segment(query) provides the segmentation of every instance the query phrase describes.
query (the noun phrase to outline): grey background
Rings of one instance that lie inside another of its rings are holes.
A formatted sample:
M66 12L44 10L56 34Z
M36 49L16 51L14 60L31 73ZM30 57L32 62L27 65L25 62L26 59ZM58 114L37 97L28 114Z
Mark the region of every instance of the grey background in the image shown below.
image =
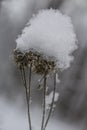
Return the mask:
M15 40L25 26L25 25L31 17L33 13L37 13L38 10L44 8L49 8L51 7L56 9L60 9L62 12L67 14L71 16L74 26L78 41L79 45L79 49L74 53L75 57L75 59L73 63L70 68L59 75L60 80L61 80L60 84L57 85L57 91L59 91L60 95L55 112L54 113L53 120L51 124L50 122L48 129L63 130L78 130L76 129L86 130L87 114L87 100L86 102L87 94L87 1L85 0L46 0L48 1L40 0L42 1L38 0L37 1L33 0L28 1L26 0L25 1L26 8L22 10L24 12L20 14L20 17L16 14L11 11L7 12L8 8L6 9L3 3L7 4L11 2L13 0L0 0L0 130L20 130L27 129L27 121L26 108L25 93L20 76L20 74L15 64L12 55L14 47L15 49L16 44ZM41 92L36 91L36 85L37 77L33 75L33 80L32 85L33 83L32 96L33 96L32 113L33 119L37 126L37 123L40 119L37 120L38 113L40 112L40 103L41 101L39 100L42 94ZM21 8L21 4L22 0L20 0L20 6ZM9 8L12 5L10 4Z

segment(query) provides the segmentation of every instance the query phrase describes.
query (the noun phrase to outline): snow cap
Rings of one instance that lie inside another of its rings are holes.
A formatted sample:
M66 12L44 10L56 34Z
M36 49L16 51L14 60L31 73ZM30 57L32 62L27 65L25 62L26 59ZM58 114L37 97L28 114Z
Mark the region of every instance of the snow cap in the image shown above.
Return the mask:
M16 39L17 44L16 49L18 49L21 51L25 52L32 48L43 54L47 56L54 57L56 58L57 62L57 64L58 68L65 69L69 67L72 60L73 60L73 56L71 55L73 51L77 49L77 46L76 41L77 41L75 32L74 31L72 23L70 17L63 14L58 10L52 9L45 9L47 10L43 10L39 11L39 13L35 15L31 18L26 26L23 30L21 35Z

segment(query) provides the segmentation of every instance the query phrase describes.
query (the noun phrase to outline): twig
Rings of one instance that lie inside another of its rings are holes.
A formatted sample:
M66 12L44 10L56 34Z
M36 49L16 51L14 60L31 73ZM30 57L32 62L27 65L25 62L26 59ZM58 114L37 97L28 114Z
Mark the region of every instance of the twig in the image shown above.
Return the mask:
M46 122L45 121L44 130L46 128L50 118L52 113L54 102L56 89L56 71L54 74L54 82L53 95L51 106L49 112Z
M21 68L20 71L21 71L21 75L24 87L26 88L27 87L24 80L23 68Z
M21 70L21 74L24 85L26 93L26 99L27 103L28 115L29 128L29 130L31 130L31 124L30 111L30 105L29 107L30 101L30 97L29 99L30 96L28 92L28 89L26 79L25 71L24 66ZM31 75L31 70L29 76L30 77ZM29 78L29 79L30 79L31 78ZM29 85L30 85L30 84L29 83ZM30 88L30 87L29 86L29 88Z
M43 81L44 77L43 75L40 80L37 82L41 83Z
M45 116L46 104L46 98L45 100L46 96L45 98L46 94L46 73L45 71L44 78L44 82L43 95L44 96L43 99L43 114L42 121L41 130L45 130L44 129Z
M30 130L32 129L31 122L30 109L30 102L31 90L31 69L32 65L30 63L29 72L29 87L27 91L28 93L28 100L29 98L28 105L28 110L29 116L28 119L29 117Z

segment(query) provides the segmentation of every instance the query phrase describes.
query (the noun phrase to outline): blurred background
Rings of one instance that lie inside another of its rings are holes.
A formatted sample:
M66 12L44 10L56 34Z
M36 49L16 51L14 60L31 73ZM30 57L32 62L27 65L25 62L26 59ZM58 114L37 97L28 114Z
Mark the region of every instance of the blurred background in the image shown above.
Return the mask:
M25 92L22 83L19 70L17 68L12 57L13 53L13 49L17 46L15 40L19 34L21 34L22 30L25 26L33 14L38 12L38 10L48 8L52 8L61 10L62 12L67 14L71 17L77 37L79 45L79 46L78 50L74 53L75 57L75 59L70 68L65 71L59 75L59 77L61 81L57 86L57 90L60 94L54 114L51 121L50 122L47 129L50 130L86 130L87 124L87 100L86 102L87 94L87 0L0 0L0 130L27 130L28 128L26 107ZM31 105L32 109L31 114L32 112L33 126L33 130L37 130L39 125L40 125L40 119L36 117L41 117L40 113L41 111L41 106L40 102L41 92L36 90L37 81L37 77L35 75L31 78L33 78L32 86L32 96L33 104Z

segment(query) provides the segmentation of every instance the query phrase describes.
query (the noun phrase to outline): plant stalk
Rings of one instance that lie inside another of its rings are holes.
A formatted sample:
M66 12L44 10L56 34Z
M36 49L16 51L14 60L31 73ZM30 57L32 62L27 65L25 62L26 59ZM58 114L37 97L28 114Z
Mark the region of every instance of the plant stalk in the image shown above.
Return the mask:
M27 89L28 97L28 101L29 99L28 104L28 113L29 113L28 117L30 126L30 130L32 129L31 122L30 109L30 102L31 98L30 100L31 96L31 69L32 65L30 63L29 72L29 88Z
M46 72L44 75L44 82L43 95L43 114L42 121L41 130L46 130L44 128L45 116L46 104L46 98L45 100L46 96Z
M54 74L54 82L53 95L51 106L49 112L47 119L44 126L44 130L47 126L52 113L54 102L56 89L56 71Z
M32 130L31 123L30 110L30 89L31 75L31 71L30 69L29 76L29 91L28 89L26 79L25 71L24 66L21 70L21 74L24 86L25 87L26 97L27 104L28 116L29 130Z

